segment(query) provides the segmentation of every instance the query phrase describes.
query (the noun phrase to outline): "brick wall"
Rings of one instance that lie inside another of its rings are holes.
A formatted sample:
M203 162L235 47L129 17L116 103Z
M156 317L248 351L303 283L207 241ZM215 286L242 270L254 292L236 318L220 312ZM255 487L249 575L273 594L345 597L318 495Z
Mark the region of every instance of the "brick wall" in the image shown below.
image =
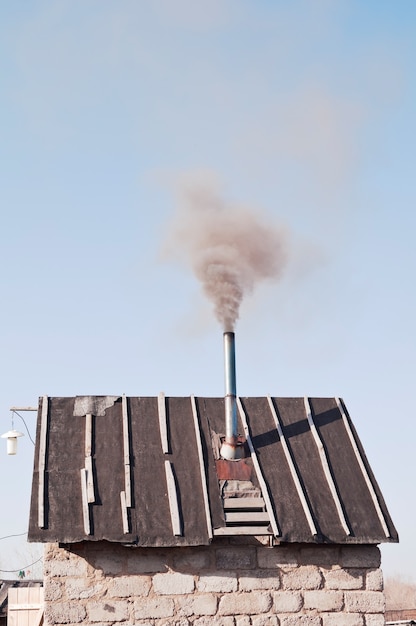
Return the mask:
M45 551L45 623L49 625L82 623L94 626L106 626L110 624L155 626L384 626L384 598L379 548L372 546L324 546L297 544L289 546L268 547L253 538L250 543L229 539L215 540L211 547L193 548L130 548L103 542L78 544L69 551L54 544L47 544Z

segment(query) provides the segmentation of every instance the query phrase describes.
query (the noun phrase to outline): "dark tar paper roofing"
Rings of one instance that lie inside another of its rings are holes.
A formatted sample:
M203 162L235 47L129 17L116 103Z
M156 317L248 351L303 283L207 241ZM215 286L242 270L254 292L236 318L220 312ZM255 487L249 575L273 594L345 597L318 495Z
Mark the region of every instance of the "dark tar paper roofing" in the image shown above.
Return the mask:
M335 398L288 398L256 397L238 398L239 432L246 440L247 458L240 461L219 460L218 448L225 429L224 398L188 397L166 397L161 394L157 397L90 396L40 398L39 407L29 530L29 541L70 543L101 540L146 546L204 545L220 534L269 534L279 542L348 543L373 544L398 541L398 536L360 442L342 400ZM265 506L252 514L253 523L239 507L239 501L251 506L261 501ZM236 500L233 496L248 496L261 495L261 500ZM226 513L231 504L237 513ZM262 532L255 520L263 520Z

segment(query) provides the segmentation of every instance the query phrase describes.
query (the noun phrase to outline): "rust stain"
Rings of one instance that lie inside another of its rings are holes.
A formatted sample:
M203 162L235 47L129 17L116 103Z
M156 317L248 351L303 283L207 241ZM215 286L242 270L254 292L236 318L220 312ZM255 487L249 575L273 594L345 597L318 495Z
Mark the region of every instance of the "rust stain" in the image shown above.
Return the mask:
M217 474L219 480L236 480L251 481L252 469L251 459L243 459L232 461L221 459L216 459L216 466Z

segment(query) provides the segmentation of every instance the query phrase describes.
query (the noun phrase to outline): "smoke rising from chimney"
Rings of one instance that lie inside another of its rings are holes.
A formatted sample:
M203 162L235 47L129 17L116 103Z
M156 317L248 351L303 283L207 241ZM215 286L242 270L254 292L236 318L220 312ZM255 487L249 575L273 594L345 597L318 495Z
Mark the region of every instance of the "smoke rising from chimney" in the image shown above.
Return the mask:
M180 254L186 261L191 263L195 274L202 284L204 292L214 305L215 314L224 331L233 331L239 315L240 306L245 296L253 291L257 284L266 279L275 279L279 277L285 263L287 238L285 232L260 216L258 211L230 204L220 197L217 184L206 181L180 187L179 204L170 239L171 249L173 244L175 252Z

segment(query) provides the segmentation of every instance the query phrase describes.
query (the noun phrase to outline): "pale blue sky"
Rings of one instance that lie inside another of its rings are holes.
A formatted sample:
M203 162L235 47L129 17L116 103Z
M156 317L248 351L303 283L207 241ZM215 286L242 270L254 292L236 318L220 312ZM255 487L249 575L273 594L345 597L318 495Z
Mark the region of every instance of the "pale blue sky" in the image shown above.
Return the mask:
M0 272L3 297L0 343L1 409L2 433L10 428L9 406L36 405L39 395L119 394L223 395L222 332L190 269L161 253L175 209L177 183L203 176L217 177L226 201L244 206L286 226L290 241L289 260L281 281L261 286L243 305L237 329L237 378L239 395L343 396L400 534L401 544L382 548L385 575L400 573L415 580L414 520L416 516L414 445L416 431L413 386L415 367L415 217L416 3L412 0L306 0L302 1L136 0L28 0L0 5L0 188L1 218ZM27 530L33 447L26 436L15 459L0 453L3 492L0 537ZM0 568L17 569L23 566L15 552L25 546L8 540L0 542ZM29 426L34 432L34 414L25 415ZM25 429L17 417L15 427Z

